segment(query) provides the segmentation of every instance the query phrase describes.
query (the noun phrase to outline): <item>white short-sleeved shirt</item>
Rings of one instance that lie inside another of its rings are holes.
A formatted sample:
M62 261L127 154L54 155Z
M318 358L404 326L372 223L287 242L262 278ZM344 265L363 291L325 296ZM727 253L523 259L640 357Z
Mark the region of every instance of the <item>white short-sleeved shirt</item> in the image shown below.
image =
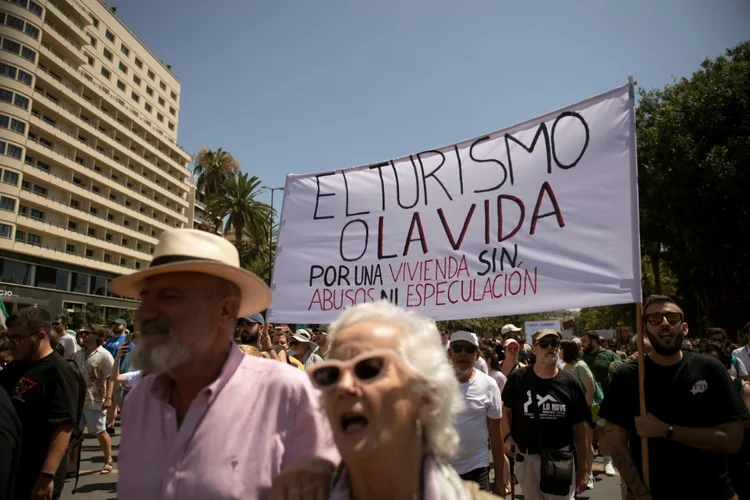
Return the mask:
M728 371L729 374L734 377L748 377L747 365L741 357L739 357L735 354L738 350L733 351L734 359ZM735 368L735 360L737 365Z
M496 381L501 394L504 388L507 381L507 377L501 371L497 371L490 369L488 374Z
M468 382L459 385L464 396L466 407L457 417L455 426L460 438L459 450L450 462L456 471L460 474L464 474L478 468L489 466L489 452L488 445L489 435L487 423L487 418L500 419L502 415L502 406L501 393L495 380L488 375L476 369L474 375Z
M77 343L76 338L64 332L60 337L58 342L63 346L64 350L64 358L70 360L75 360L75 356L77 352L81 349Z
M135 371L125 373L121 373L120 376L122 380L123 385L125 385L127 390L132 390L143 377L143 373L140 369Z
M747 376L747 370L750 366L750 347L747 345L733 351L732 353L735 358L740 362L740 372L744 366L745 370L745 373L737 374L733 365L730 370L730 374L734 376Z
M488 374L488 367L485 360L481 357L479 357L474 366L475 368L476 369L486 374Z

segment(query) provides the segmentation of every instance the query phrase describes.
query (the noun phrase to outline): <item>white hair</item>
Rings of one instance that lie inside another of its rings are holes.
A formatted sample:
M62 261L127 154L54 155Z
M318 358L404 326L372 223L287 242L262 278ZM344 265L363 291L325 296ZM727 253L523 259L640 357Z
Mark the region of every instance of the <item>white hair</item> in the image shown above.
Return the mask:
M345 310L334 323L330 325L328 332L333 346L339 331L358 323L370 321L381 323L396 328L402 332L398 351L407 365L411 366L425 383L411 385L412 389L418 397L429 394L432 404L428 413L427 421L423 422L424 444L427 453L439 458L448 458L454 454L458 446L459 437L454 425L456 417L464 408L464 401L453 369L449 364L439 331L435 323L414 312L404 310L384 300L376 302L359 304Z

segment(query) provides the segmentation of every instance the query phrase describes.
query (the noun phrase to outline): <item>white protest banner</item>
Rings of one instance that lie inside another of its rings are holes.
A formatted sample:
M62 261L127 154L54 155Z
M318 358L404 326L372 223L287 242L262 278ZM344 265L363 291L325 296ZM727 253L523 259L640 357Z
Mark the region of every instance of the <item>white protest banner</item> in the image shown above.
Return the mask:
M631 86L627 85L566 108L483 137L381 163L315 174L287 175L272 286L273 304L268 316L272 322L329 323L352 304L386 299L437 320L473 318L635 302L641 300L634 108Z
M558 320L550 320L546 321L542 321L524 322L524 331L526 335L526 344L533 345L532 338L533 334L542 329L552 329L558 332L561 332L561 322Z

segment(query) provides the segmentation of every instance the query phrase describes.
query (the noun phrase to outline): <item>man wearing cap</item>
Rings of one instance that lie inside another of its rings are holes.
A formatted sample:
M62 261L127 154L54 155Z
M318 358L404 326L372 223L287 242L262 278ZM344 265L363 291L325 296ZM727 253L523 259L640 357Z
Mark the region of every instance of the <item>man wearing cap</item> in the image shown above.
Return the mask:
M115 359L120 348L123 344L127 336L126 321L119 318L112 322L111 327L111 336L104 342L103 346ZM106 401L105 399L105 405L107 409L107 416L106 431L113 436L115 432L114 425L117 413L123 402L123 394L122 387L116 383L110 396L109 393ZM122 358L119 365L122 370Z
M318 331L315 341L319 348L318 354L323 360L327 359L332 345L328 341L328 333L325 331Z
M504 496L506 480L503 467L505 460L503 453L500 419L502 415L502 405L501 396L497 383L488 375L476 369L475 364L479 354L479 344L477 336L472 332L458 331L452 334L449 352L450 359L466 403L465 409L457 416L455 426L460 438L458 451L450 462L462 479L477 482L482 490L489 491L489 453L487 447L488 440L492 449L495 472L495 493Z
M319 398L305 374L288 366L241 353L233 344L236 319L262 311L271 305L271 292L259 277L241 268L235 246L219 236L193 229L172 229L162 233L149 269L120 277L110 283L110 290L117 295L141 299L135 317L141 337L133 358L136 365L148 373L129 394L127 409L123 414L123 438L120 446L118 496L119 500L237 498L269 499L273 477L301 458L313 455L338 463L340 459L334 445L329 424L319 406Z
M583 492L589 479L586 467L574 470L574 453L578 464L586 464L587 452L586 428L589 408L580 384L571 374L557 367L556 363L561 335L553 329L541 329L534 334L532 350L536 358L534 365L514 370L509 376L502 395L504 407L502 419L506 454L517 459L516 472L526 499L574 499L576 492ZM541 459L542 447L567 460L571 476L562 478L562 487L566 492L550 492L550 488L541 486Z
M318 354L314 353L314 346L312 343L312 336L308 330L304 329L298 329L291 337L289 341L290 351L289 349L288 354L300 360L306 368L315 364L323 362L323 360Z
M258 313L238 319L238 328L240 331L239 346L242 351L246 353L270 359L272 357L266 349L261 349L261 342L262 328L265 322L262 314ZM270 341L268 347L270 350Z

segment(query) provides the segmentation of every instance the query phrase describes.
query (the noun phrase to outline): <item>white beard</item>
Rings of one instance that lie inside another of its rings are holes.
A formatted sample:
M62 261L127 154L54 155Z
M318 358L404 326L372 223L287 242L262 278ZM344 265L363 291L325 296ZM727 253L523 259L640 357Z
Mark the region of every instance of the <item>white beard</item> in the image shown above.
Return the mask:
M142 344L133 351L133 363L135 367L146 373L168 373L190 361L190 352L184 344L177 341L174 337L170 335L170 339L166 342L154 347L146 347Z

